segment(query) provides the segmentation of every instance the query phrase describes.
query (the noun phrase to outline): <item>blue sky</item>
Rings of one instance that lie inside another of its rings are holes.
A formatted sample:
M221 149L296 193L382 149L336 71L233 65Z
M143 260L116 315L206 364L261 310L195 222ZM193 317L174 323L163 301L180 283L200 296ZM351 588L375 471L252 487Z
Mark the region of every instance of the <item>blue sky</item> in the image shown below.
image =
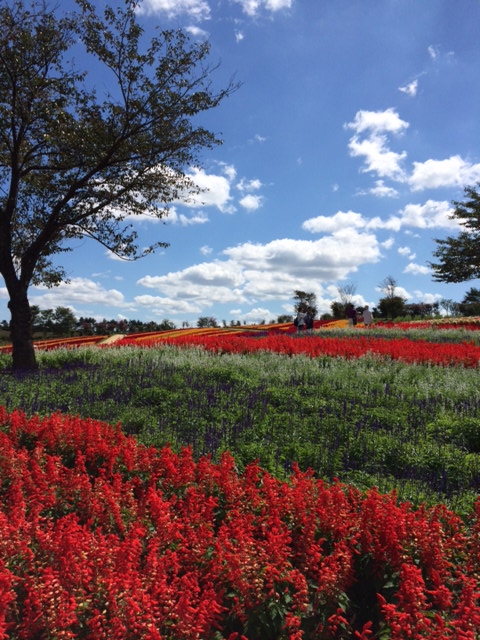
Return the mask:
M339 299L338 287L355 286L354 302L375 306L382 295L378 285L389 275L398 282L397 292L411 302L433 302L446 298L460 301L471 286L479 286L478 280L457 284L434 283L428 265L436 245L433 239L457 234L459 228L448 218L452 200L463 199L463 187L480 181L480 42L478 35L480 4L479 0L334 0L142 0L139 17L148 34L153 26L186 28L192 37L211 41L211 61L222 63L212 80L219 87L233 75L243 85L218 108L201 117L203 125L220 134L225 144L203 155L201 167L190 167L187 172L207 191L197 203L174 203L165 222L138 221L137 228L146 245L153 238L170 243L170 247L135 263L122 262L105 252L105 248L89 241L79 242L74 252L62 258L71 282L54 289L30 287L30 302L43 308L70 307L77 317L155 320L194 325L200 316L214 316L218 322L275 320L279 314L292 313L294 289L316 293L319 313L329 312L331 301ZM1 290L1 318L9 318L5 290Z

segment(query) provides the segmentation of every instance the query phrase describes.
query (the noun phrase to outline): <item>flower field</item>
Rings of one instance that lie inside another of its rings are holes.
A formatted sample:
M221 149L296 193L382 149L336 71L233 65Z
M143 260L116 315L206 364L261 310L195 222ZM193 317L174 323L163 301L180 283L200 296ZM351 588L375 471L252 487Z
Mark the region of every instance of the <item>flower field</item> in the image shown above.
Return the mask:
M338 483L328 485L295 468L289 482L279 481L252 463L239 475L232 457L225 453L218 465L205 458L195 461L187 448L177 455L169 449L146 448L104 423L56 415L42 420L4 411L0 414L2 499L0 510L0 638L92 638L198 639L217 638L263 640L313 638L414 638L475 640L480 623L478 568L480 564L480 501L467 524L443 507L416 509L398 502L394 493L383 496L374 489L364 493Z
M346 329L343 322L317 325L313 335L298 335L291 325L179 330L150 334L38 342L38 372L10 372L8 351L0 355L0 609L0 639L83 638L87 639L306 640L479 640L480 621L480 460L479 322L398 323Z

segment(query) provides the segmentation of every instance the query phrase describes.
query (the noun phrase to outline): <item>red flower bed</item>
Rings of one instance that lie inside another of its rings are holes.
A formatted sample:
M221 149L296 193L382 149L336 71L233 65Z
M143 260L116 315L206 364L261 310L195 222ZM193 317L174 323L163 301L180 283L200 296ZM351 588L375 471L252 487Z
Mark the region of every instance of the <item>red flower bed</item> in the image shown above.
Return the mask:
M471 367L478 367L480 359L480 346L469 343L434 343L427 341L412 341L407 338L395 339L380 338L373 335L363 335L339 337L326 337L317 335L296 337L280 334L251 337L239 335L231 336L225 333L218 333L214 335L199 335L191 334L158 340L153 338L142 342L142 346L155 346L160 343L174 344L180 346L203 346L216 352L229 353L246 353L264 350L291 355L304 354L313 357L326 356L356 358L371 353L400 360L408 363L421 362L447 366L456 365ZM116 345L139 344L127 336Z
M368 638L452 640L475 640L480 623L479 577L480 555L480 501L467 524L443 507L417 510L396 501L395 494L381 495L374 489L365 494L341 484L328 485L297 469L288 483L279 481L252 464L240 475L228 454L217 465L204 458L195 463L188 449L177 455L167 448L161 451L143 446L104 423L59 415L28 419L20 412L8 414L0 407L0 639L62 638L111 639L279 640Z
M64 347L71 348L90 345L95 345L105 340L106 336L75 336L77 337L55 338L35 341L35 348L46 350L58 349ZM11 345L6 345L1 347L0 346L0 351L4 351L9 353L13 350Z

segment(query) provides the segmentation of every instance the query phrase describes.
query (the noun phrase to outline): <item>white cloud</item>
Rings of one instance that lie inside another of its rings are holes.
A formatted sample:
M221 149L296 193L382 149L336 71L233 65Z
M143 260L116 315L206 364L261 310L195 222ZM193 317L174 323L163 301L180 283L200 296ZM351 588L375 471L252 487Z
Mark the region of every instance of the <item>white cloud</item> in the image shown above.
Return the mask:
M363 172L374 172L382 177L386 177L400 181L404 180L404 171L401 166L401 161L405 159L407 155L405 151L398 153L388 149L386 136L372 135L371 137L361 140L355 135L349 142L350 155L353 157L364 156L364 163Z
M200 302L157 296L147 295L135 296L135 304L141 307L145 307L150 317L154 316L159 317L169 317L183 315L203 313L205 304Z
M459 221L450 219L449 215L452 211L450 203L446 201L437 201L429 199L424 204L408 204L396 214L387 218L375 217L369 218L359 213L351 211L345 212L340 211L330 216L319 216L308 219L301 225L303 229L312 233L334 233L344 229L350 229L370 231L380 229L388 230L396 232L405 227L412 227L420 229L442 228L453 229L460 229Z
M241 5L243 12L252 17L257 16L261 9L265 9L272 12L278 11L284 9L289 9L292 5L292 0L234 0L236 3Z
M399 247L397 250L397 252L401 255L405 257L410 257L408 258L413 259L415 258L415 254L412 253L410 248L408 247Z
M430 273L430 269L428 267L411 262L407 266L403 271L403 273L415 275L426 275Z
M440 294L425 293L421 291L415 289L414 293L414 297L419 300L423 302L428 304L432 304L439 301L445 297Z
M414 191L430 188L449 187L456 187L474 183L480 180L480 163L475 164L471 164L462 159L459 155L455 155L443 160L436 160L430 159L424 162L413 162L413 171L408 181Z
M399 91L411 97L415 97L417 93L418 87L418 79L416 79L411 82L406 84L406 85L399 87Z
M428 48L428 52L431 59L435 60L439 55L439 48L433 45L430 45Z
M219 162L223 175L208 173L202 168L194 167L186 176L202 191L198 194L187 193L183 199L176 203L191 209L209 207L215 207L223 213L233 214L237 211L231 191L237 173L234 165ZM246 195L238 202L243 208L252 211L257 209L261 206L263 198L259 195L253 195L252 191L258 191L263 185L259 179L249 179L242 178L235 186L240 192ZM168 219L175 223L179 223L183 225L203 223L209 220L205 214L199 214L195 217L180 216L173 207Z
M302 228L313 233L334 232L344 228L363 228L367 225L365 219L362 214L351 211L344 212L339 211L332 216L319 216L307 220L302 224Z
M344 128L352 129L354 133L348 144L351 157L364 157L364 163L363 172L375 172L381 177L386 177L401 181L404 181L404 171L401 166L401 162L406 158L406 152L397 153L388 148L388 140L386 134L393 134L400 135L408 128L409 124L400 118L394 109L390 108L384 111L358 111L353 122L347 123ZM366 136L361 139L361 135Z
M165 13L169 19L175 18L183 14L187 15L191 18L198 21L202 20L206 20L210 18L210 5L204 0L142 0L137 9L139 14L150 15Z
M375 173L381 178L387 178L409 185L412 191L444 187L460 187L478 182L480 178L480 163L470 163L457 154L442 160L428 159L422 162L415 161L410 173L405 170L403 162L407 156L406 151L396 152L390 148L387 134L401 135L410 125L400 118L394 109L390 108L383 111L358 111L353 121L344 125L345 128L354 130L354 134L350 139L348 145L351 157L363 157L363 165L360 171ZM399 194L394 188L385 186L384 181L380 179L372 189L360 191L361 196L366 193L383 197L395 197Z
M261 196L250 194L245 195L239 202L240 205L248 211L254 211L261 207L262 203L262 199Z
M459 228L458 221L449 219L449 215L452 210L450 203L443 201L436 201L428 199L424 204L407 204L400 213L402 226L409 226L423 229L432 228L441 228L454 229Z
M209 35L209 33L205 30L198 27L194 25L188 25L185 30L191 35L195 38L204 39L208 39Z
M195 213L187 215L186 214L177 212L176 207L171 207L167 220L174 225L179 225L185 227L200 224L204 224L210 221L209 220L208 216L205 212L201 211L196 211Z
M236 169L233 165L225 163L226 162L219 162L220 167L221 167L224 174L228 179L228 180L232 182L235 180L237 173Z
M157 315L163 313L174 314L173 309L180 309L179 313L187 313L181 306L194 308L193 313L206 309L215 304L251 305L255 307L269 300L290 300L294 289L314 291L319 297L324 295L323 284L333 283L346 278L363 264L376 262L380 257L380 250L376 237L370 234L361 234L353 229L339 229L329 236L313 241L287 239L275 240L264 245L249 242L223 250L225 260L215 260L194 265L183 270L162 275L146 275L138 280L136 285L157 291L158 295L140 295L135 298L136 303L156 310ZM262 307L261 319L270 313ZM331 301L325 301L325 312Z
M322 282L336 280L346 277L351 271L355 271L361 264L376 262L379 257L379 252L377 240L372 234L360 234L354 229L350 228L338 229L330 236L326 236L314 241L287 239L274 240L264 245L249 242L238 246L226 249L223 253L245 270L251 270L272 272L276 274L283 272L300 277L308 276L312 279L316 279Z
M148 289L153 289L166 296L169 300L180 301L186 304L194 305L200 309L217 304L247 302L241 290L245 280L243 272L231 261L216 261L201 263L187 268L181 271L175 272L160 276L145 276L138 280L137 284ZM136 296L135 301L144 304L148 304L146 296Z
M397 190L391 187L386 186L383 180L377 180L374 187L369 190L368 193L375 196L383 198L395 198L399 195Z
M104 305L107 300L110 307L115 307L128 308L129 304L125 302L123 294L116 289L106 289L98 283L88 278L74 278L68 283L63 283L56 287L49 289L44 285L32 287L30 297L30 303L45 309L55 308L58 306L71 306L74 311L79 306L85 308L92 309L96 304L100 304Z
M212 248L207 245L203 245L205 246L200 247L200 252L204 255L209 255L213 252Z
M409 124L400 118L397 112L393 108L389 108L383 111L369 111L361 110L356 113L354 121L346 124L345 127L353 130L356 136L366 132L370 132L375 135L379 135L386 133L400 134L409 127Z
M268 308L260 307L255 307L248 312L242 313L241 309L235 309L230 311L231 315L240 319L247 322L247 324L257 324L263 320L268 321L276 317Z
M212 174L207 174L203 168L193 168L187 176L203 191L199 195L195 194L189 197L189 201L180 203L185 206L190 207L204 207L213 206L225 213L232 213L236 210L232 203L232 197L230 191L230 182L228 178L224 176Z
M258 179L254 179L247 181L243 177L236 186L239 191L244 192L249 192L257 190L261 188L263 183Z

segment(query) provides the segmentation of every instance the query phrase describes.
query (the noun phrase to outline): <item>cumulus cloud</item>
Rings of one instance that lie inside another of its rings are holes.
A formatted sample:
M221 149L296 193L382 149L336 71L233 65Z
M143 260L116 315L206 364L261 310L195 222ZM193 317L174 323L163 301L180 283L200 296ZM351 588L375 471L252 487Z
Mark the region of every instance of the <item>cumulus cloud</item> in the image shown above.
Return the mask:
M367 218L362 214L352 211L344 212L340 211L331 216L319 216L308 219L301 225L303 229L312 233L333 233L345 228L356 229L388 229L396 231L400 230L401 226L401 218L394 216L386 220L379 217Z
M210 5L204 0L142 0L137 9L139 14L149 15L164 14L170 19L175 18L181 15L185 15L197 21L206 20L210 18Z
M398 197L398 190L385 184L384 179L388 179L408 185L412 191L417 191L436 188L461 187L467 184L474 184L480 180L480 163L471 163L457 154L441 160L429 159L422 161L414 161L410 171L405 167L406 151L398 152L391 149L389 135L399 136L409 127L409 123L401 119L394 109L390 108L383 111L358 111L353 121L344 125L345 129L351 129L353 134L348 143L350 156L363 158L362 172L374 173L380 178L371 189L360 191L361 195L369 194L381 197Z
M194 301L186 299L171 298L163 296L142 295L135 297L134 301L137 307L145 308L150 316L163 317L182 316L203 313L205 305L198 301Z
M416 191L430 188L449 187L460 187L465 185L474 183L480 180L480 163L475 164L471 164L462 159L459 155L455 155L443 160L436 160L430 159L424 162L414 162L412 173L408 181L413 191Z
M393 108L389 108L383 111L371 111L361 110L356 113L354 121L346 124L346 128L352 129L356 136L369 131L372 135L381 135L385 133L389 133L400 134L409 127L409 124L400 118L397 112Z
M415 275L427 275L430 273L430 269L428 267L411 262L406 267L403 271L403 273Z
M263 185L261 181L255 178L251 179L242 178L234 185L237 176L237 172L234 166L226 163L219 163L221 173L208 173L202 168L194 167L186 174L194 185L200 189L200 193L196 194L187 193L184 198L175 203L191 209L197 209L213 207L223 213L234 214L237 210L232 192L234 187L243 195L238 204L248 211L253 211L259 208L262 204L263 199L261 195L252 193L259 190ZM205 213L194 218L187 216L181 217L174 207L168 218L175 223L180 223L184 225L202 223L208 220Z
M187 176L203 191L201 193L191 196L187 202L182 202L183 205L189 207L204 207L213 206L225 213L232 213L236 210L232 203L232 197L230 191L230 180L225 176L206 173L203 168L193 168Z
M396 250L399 254L412 260L415 258L415 254L413 253L409 247L400 247Z
M249 192L257 190L261 188L263 183L258 179L245 180L243 177L237 185L236 185L238 190L242 192Z
M232 309L229 314L240 319L248 324L252 323L253 324L258 323L266 319L274 319L276 316L268 308L264 307L256 307L247 312L243 313L241 309Z
M254 305L270 300L290 300L294 289L302 288L323 295L323 286L346 278L363 264L374 263L380 259L380 250L376 237L367 233L358 233L355 229L345 228L336 231L330 235L313 241L289 239L275 240L266 244L248 242L223 250L224 260L219 259L194 265L182 270L162 275L146 275L138 280L137 285L155 291L155 295L138 295L134 301L141 305L150 305L159 312L169 304L178 309L181 303L197 309L204 309L216 304Z
M194 225L203 224L209 222L208 215L203 211L196 211L192 214L179 213L175 207L171 207L168 215L167 219L171 224L186 227Z
M382 229L396 232L405 227L411 227L421 229L434 228L459 229L460 225L456 219L450 219L452 208L448 201L437 201L429 199L423 204L410 203L393 215L386 218L376 216L369 218L360 213L351 211L345 212L340 211L330 216L319 216L308 219L301 225L303 229L312 233L334 233L343 229L352 229L370 231Z
M256 210L262 206L262 200L261 196L250 194L245 195L238 203L245 209L251 212Z
M273 12L271 13L284 9L289 9L292 5L292 0L234 0L237 4L241 5L242 11L246 14L252 17L256 16L263 9Z
M429 199L423 204L407 204L400 213L402 226L416 227L421 229L432 228L458 229L460 225L457 220L451 220L448 215L453 211L450 203L446 201L436 201Z
M116 289L106 289L99 283L88 278L72 278L70 282L61 284L57 287L49 289L43 285L32 287L30 297L31 304L37 305L41 308L55 308L59 306L70 306L75 313L76 308L80 307L84 309L93 309L96 304L104 304L107 300L110 307L128 309L130 305L126 302L122 293ZM94 315L93 311L89 312Z
M208 39L209 35L209 34L206 30L202 29L195 25L190 25L185 28L185 29L189 34L195 38L202 39Z
M373 187L366 192L361 192L361 195L366 193L377 197L384 198L395 198L399 195L397 190L392 187L386 186L383 180L377 180L374 187Z
M347 276L350 271L358 269L358 265L377 261L379 257L379 250L376 237L369 234L359 234L355 229L349 228L337 230L330 236L326 236L314 241L287 239L274 240L264 245L250 242L226 249L223 253L245 270L284 272L287 269L289 273L301 276L309 275L323 282L341 279Z
M237 173L236 169L233 165L225 163L226 162L220 162L218 163L222 170L223 174L227 177L230 182L232 182L235 180Z
M414 298L420 301L428 304L432 304L439 301L444 297L440 294L432 293L426 293L416 289L413 293Z
M373 112L369 111L358 111L355 116L354 121L346 124L345 127L354 130L354 134L348 144L351 157L364 157L363 172L374 172L382 178L389 178L400 181L404 180L404 170L401 165L406 156L405 150L399 153L389 149L387 134L401 135L410 125L400 118L397 112L391 108L384 111Z
M180 271L174 272L159 276L152 276L148 275L138 280L137 285L157 291L171 301L176 301L191 305L198 309L207 308L215 304L247 302L242 290L245 280L244 275L232 261L214 261L197 264ZM136 297L135 301L141 304L147 304L151 296L146 297L141 295ZM157 303L162 299L157 296Z
M366 221L362 214L351 211L345 212L340 211L331 216L318 216L307 220L302 224L302 228L313 233L334 232L344 228L364 228L366 225Z

